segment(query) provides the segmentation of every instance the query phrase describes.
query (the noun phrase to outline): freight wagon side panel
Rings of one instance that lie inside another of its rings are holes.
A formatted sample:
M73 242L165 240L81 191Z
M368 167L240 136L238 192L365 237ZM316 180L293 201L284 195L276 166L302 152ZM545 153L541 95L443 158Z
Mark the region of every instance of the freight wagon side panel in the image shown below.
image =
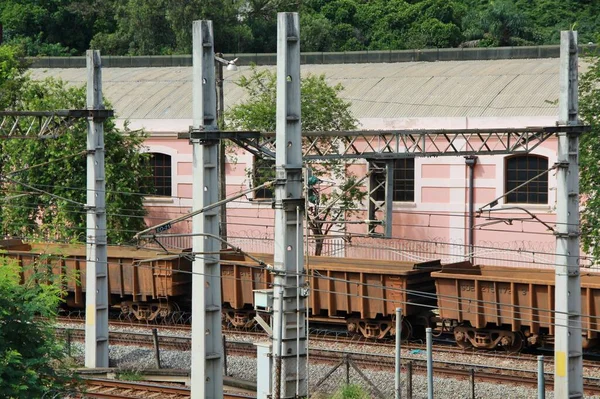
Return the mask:
M269 271L259 266L255 263L241 261L234 263L228 260L223 260L221 266L221 270L222 280L221 284L222 288L222 302L229 305L233 309L252 309L254 302L254 290L265 289L270 288L271 279L271 275Z
M581 310L582 318L582 328L587 332L586 337L589 339L596 339L599 337L598 332L600 325L600 317L598 317L600 312L600 285L597 284L600 282L600 276L586 276L582 277L582 306Z
M348 314L352 313L352 309L357 307L356 297L359 291L358 285L349 282L349 276L346 272L323 270L312 270L310 278L310 306L312 310L312 314L316 316L342 317Z
M454 270L450 268L431 274L435 278L440 316L443 319L457 320L459 323L468 321L475 328L497 327L502 326L509 327L513 331L519 331L523 326L536 335L542 329L550 335L554 334L554 310L555 292L553 271L482 266L476 266L469 269ZM582 324L588 338L596 338L599 321L596 313L600 306L600 276L596 275L582 276Z
M330 317L345 317L353 314L363 319L375 319L379 317L389 317L394 315L396 307L402 307L404 316L414 315L435 306L436 301L434 280L430 276L431 269L439 268L439 262L431 262L426 264L386 261L376 261L360 259L330 258L319 259L311 258L311 305L314 315L326 315Z
M186 295L190 292L191 284L191 263L187 258L176 255L165 256L159 252L153 250L118 247L108 247L108 284L109 292L118 297L131 297L135 300L145 300L159 298L166 298ZM34 262L38 270L46 269L51 271L56 275L62 274L65 278L67 291L74 293L74 302L78 305L83 305L85 299L83 295L86 288L86 245L76 245L52 244L37 243L29 245L30 251L17 251L9 248L8 256L18 260L24 267L24 278L30 277L34 272ZM114 298L108 297L113 305Z
M551 320L549 304L553 307L552 291L547 284L538 282L527 282L510 278L518 273L519 279L527 277L524 271L512 269L486 270L480 275L467 272L463 274L442 272L432 274L436 281L439 311L441 319L457 320L459 322L469 322L474 328L485 328L489 325L496 326L507 326L513 331L517 331L523 326L529 327L533 331L538 331L540 327L549 328Z
M124 264L125 267L129 267L133 269L133 275L137 280L136 289L143 298L164 298L180 296L186 294L191 286L191 263L188 259L176 256L172 257L157 258L148 260L135 261L131 264ZM115 268L114 269L116 279L114 281L118 280L120 264L116 262L110 266Z

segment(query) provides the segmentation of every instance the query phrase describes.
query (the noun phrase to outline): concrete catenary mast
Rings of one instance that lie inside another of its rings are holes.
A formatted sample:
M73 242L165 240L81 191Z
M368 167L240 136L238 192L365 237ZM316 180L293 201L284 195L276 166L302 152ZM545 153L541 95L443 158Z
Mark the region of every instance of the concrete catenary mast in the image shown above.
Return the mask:
M300 92L300 41L299 18L297 13L278 13L277 49L277 98L276 121L276 158L275 209L274 287L273 298L273 352L274 362L272 398L301 398L307 395L306 378L306 325L305 321L306 305L306 297L300 292L304 284L304 259L303 236L304 203L302 181L302 146Z
M557 398L583 398L583 362L582 358L581 301L579 230L579 167L578 163L579 147L579 132L559 132L558 137L557 202L556 253L555 286L555 363L554 390ZM578 58L577 33L572 31L562 31L561 36L560 71L559 126L575 126L579 125L578 112Z
M191 398L196 399L222 399L223 389L222 363L223 357L221 320L220 243L215 237L219 237L219 209L216 207L201 213L194 215L192 219L193 240L192 245L194 254L192 284L192 353L191 376ZM217 124L213 32L211 21L193 21L193 125L191 130L217 130ZM193 210L202 209L218 201L218 140L192 139L193 153Z
M87 201L86 205L87 213L86 239L87 243L86 262L86 315L85 338L85 367L92 368L109 366L108 334L108 313L109 309L108 296L107 234L105 195L105 157L103 119L95 111L103 109L101 64L100 52L96 50L88 50L86 54L88 78L87 91L87 108L92 111L88 120L87 149Z

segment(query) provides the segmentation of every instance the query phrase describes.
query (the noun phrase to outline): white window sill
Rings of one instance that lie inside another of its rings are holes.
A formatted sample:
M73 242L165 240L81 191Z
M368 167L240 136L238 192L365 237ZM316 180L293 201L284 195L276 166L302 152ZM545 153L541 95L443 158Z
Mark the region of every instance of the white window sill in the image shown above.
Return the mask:
M171 197L152 196L154 197L145 197L143 201L145 205L146 204L170 204L174 203L174 199Z
M532 211L552 212L554 211L553 207L547 204L539 204L519 203L504 203L499 206L500 209L504 209L511 210L508 208L516 208L516 207ZM517 211L519 210L514 210Z
M393 204L393 209L401 209L416 208L417 206L416 202L408 202L394 201Z
M274 200L274 198L251 198L250 197L249 202L252 203L260 205L270 205Z
M393 209L399 209L414 208L418 207L416 202L404 201L393 201ZM377 201L377 203L380 207L384 202L382 201Z

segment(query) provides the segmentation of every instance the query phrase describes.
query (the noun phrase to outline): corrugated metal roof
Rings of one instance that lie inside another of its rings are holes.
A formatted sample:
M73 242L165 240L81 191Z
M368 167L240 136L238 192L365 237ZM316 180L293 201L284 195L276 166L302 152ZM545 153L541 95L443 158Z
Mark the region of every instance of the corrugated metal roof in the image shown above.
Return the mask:
M352 103L352 113L358 118L472 117L552 116L557 114L558 84L559 59L517 59L511 60L427 62L414 62L379 64L302 65L302 74L324 74L330 84L341 83L344 87L342 97ZM161 67L157 68L103 68L103 90L119 117L125 119L192 119L192 67ZM246 100L247 96L235 83L241 75L249 75L249 67L241 67L235 72L225 71L225 103L227 108ZM36 79L52 76L77 85L84 85L86 81L86 69L31 69L32 76ZM276 67L259 67L272 69Z

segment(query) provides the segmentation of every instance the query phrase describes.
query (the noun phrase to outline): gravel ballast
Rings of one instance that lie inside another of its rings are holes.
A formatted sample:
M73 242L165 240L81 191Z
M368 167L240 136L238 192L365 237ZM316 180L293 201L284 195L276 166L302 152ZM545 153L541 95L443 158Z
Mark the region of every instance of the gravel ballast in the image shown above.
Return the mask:
M154 352L149 349L126 346L111 346L109 354L111 367L126 370L138 370L151 369L155 367ZM339 367L318 389L313 386L334 366L322 364L310 363L310 392L313 397L318 398L333 392L346 382L346 367ZM476 398L496 399L519 398L537 398L537 391L526 387L475 382ZM454 379L434 377L434 396L441 398L471 398L471 390L469 382ZM228 356L228 374L232 377L256 382L256 362L254 358L242 356ZM394 398L394 377L393 372L361 369L364 374L383 394L385 398ZM190 369L190 352L163 350L161 354L161 363L164 368L181 369ZM413 374L413 398L427 398L426 376L421 374ZM350 383L362 385L365 389L370 390L369 384L354 370L350 368ZM83 362L83 343L72 343L73 353L77 361ZM403 371L403 397L406 397L406 376ZM547 391L546 398L553 399L553 392Z

